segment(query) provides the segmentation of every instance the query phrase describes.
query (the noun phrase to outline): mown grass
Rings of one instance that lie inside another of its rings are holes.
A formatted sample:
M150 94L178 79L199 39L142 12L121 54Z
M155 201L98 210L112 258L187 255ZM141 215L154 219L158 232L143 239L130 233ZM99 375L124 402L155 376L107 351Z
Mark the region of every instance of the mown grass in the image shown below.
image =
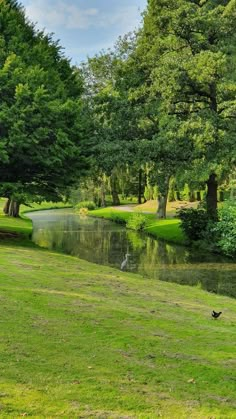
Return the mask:
M144 279L136 275L123 273L110 268L95 265L70 257L36 249L2 246L0 253L0 267L1 325L0 336L1 356L0 360L1 370L0 384L1 406L1 417L17 417L24 414L28 416L43 417L155 418L160 416L167 418L231 418L235 417L235 352L234 348L236 312L235 302L229 298L211 295L197 289ZM223 317L216 321L210 319L211 308L223 310Z
M36 248L29 248L2 241L0 248L0 347L1 351L0 364L1 369L0 384L0 417L5 418L26 416L38 418L44 417L83 418L192 418L204 419L217 418L235 418L235 337L236 305L234 300L223 296L209 294L199 289L144 278L140 276L93 264L68 256ZM211 309L224 311L220 320L211 320ZM22 223L22 232L25 228L25 220L13 220Z
M57 203L47 202L43 202L40 204L34 204L30 207L21 204L20 213L21 218L15 218L6 216L3 212L3 208L5 204L6 200L5 198L0 198L0 242L9 243L13 243L18 245L22 245L26 246L33 247L34 245L30 239L32 232L32 222L25 216L27 212L36 211L47 209L58 209L67 207L69 206L61 202Z
M30 206L22 205L20 207L20 214L22 215L28 212L38 211L46 209L49 210L49 209L53 209L68 208L72 206L72 205L61 202L49 202L43 201L41 204L35 203L30 204ZM6 200L6 198L0 198L0 214L3 214L3 208L5 204Z
M167 202L167 217L170 218L176 216L177 211L181 209L182 208L195 208L199 205L199 201L194 202L184 201L175 201L171 202ZM142 212L146 212L156 213L157 211L157 200L150 200L145 203L140 205L137 205L135 208L136 211Z
M180 227L180 221L177 219L171 219L161 220L156 218L156 215L152 214L145 214L147 221L147 225L144 229L144 232L148 233L154 237L178 244L184 244L186 240L182 231ZM118 209L108 208L90 211L90 215L95 217L104 218L117 222L125 224L132 215L132 212L124 211Z

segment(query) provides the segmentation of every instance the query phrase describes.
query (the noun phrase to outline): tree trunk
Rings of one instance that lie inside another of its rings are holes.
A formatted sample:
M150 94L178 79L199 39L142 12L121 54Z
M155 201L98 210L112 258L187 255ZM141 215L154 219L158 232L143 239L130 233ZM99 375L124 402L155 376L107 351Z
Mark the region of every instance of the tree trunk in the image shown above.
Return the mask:
M194 191L190 190L189 195L189 202L195 202L195 195Z
M4 206L3 211L6 215L9 215L10 202L11 202L9 198L8 198Z
M157 198L158 204L158 208L157 212L158 218L163 219L167 218L166 217L166 213L167 201L168 194L164 195L158 194L158 200Z
M207 191L206 200L207 208L207 212L210 218L215 219L217 219L217 196L218 184L216 178L216 174L211 174L207 182Z
M112 201L112 205L120 205L120 201L118 193L117 177L116 174L115 175L114 172L111 174L110 181L111 189Z
M177 200L180 201L182 200L181 197L180 191L178 190L177 189L176 194Z
M199 191L197 191L197 201L201 201L201 192Z
M102 183L101 190L101 207L106 207L105 192L105 187L104 183Z
M175 180L173 177L172 180L171 179L169 188L168 201L170 202L174 202L176 200L175 197Z
M166 176L166 178L164 179L162 184L160 188L159 186L158 199L157 197L158 205L157 214L158 218L163 219L167 218L166 217L166 210L168 197L169 187L170 176Z
M142 171L140 168L139 172L138 187L138 204L142 204Z
M17 202L13 200L11 200L10 203L8 215L12 217L16 217L15 218L19 217L20 204Z
M220 190L222 191L219 191L219 201L222 202L224 201L224 191Z

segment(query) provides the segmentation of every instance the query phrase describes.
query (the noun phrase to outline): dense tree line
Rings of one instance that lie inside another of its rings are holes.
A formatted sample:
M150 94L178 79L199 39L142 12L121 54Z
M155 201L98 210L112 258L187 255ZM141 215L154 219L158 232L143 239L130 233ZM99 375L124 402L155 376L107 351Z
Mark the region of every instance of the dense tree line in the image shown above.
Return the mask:
M96 144L93 149L96 155L97 169L114 179L132 165L141 180L152 185L158 185L159 217L165 217L166 205L170 184L174 179L179 189L187 182L192 189L203 189L205 184L207 189L206 200L208 213L213 219L216 215L218 185L232 178L235 168L236 149L235 144L236 91L235 52L236 44L235 40L236 14L234 0L227 1L197 0L149 0L142 27L137 33L127 36L119 41L113 51L102 53L87 62L83 70L86 83L86 100L93 111L96 134Z
M80 68L74 68L64 56L58 42L53 41L52 36L38 30L25 16L24 10L16 0L2 0L0 11L0 195L8 198L5 209L6 214L18 216L20 204L44 200L58 200L68 195L70 189L77 185L82 174L89 174L83 183L88 190L92 190L98 204L105 206L107 190L111 192L113 204L119 204L119 192L124 196L137 194L139 203L143 198L156 197L158 202L158 217L165 217L167 197L180 196L180 192L188 183L190 200L194 199L193 190L198 191L198 200L206 186L206 198L208 214L212 217L216 216L218 185L235 185L235 168L236 66L235 41L236 13L234 0L149 0L140 30L119 40L112 51L103 52L90 59Z

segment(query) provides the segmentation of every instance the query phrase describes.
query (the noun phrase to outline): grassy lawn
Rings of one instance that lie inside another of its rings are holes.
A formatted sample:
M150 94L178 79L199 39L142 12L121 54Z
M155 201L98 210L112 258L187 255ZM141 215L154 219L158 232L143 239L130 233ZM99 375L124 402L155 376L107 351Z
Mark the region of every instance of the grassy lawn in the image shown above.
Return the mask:
M172 217L176 216L176 211L177 211L182 208L197 208L197 207L199 203L198 201L194 202L184 201L175 201L173 202L168 202L167 205L167 217ZM148 212L156 213L157 211L157 200L150 200L145 203L140 205L137 205L135 208L136 211L143 212L147 211Z
M233 299L208 293L196 288L145 279L137 275L124 273L114 269L93 264L68 256L44 250L22 246L12 240L11 244L1 241L0 252L0 317L1 321L0 338L1 356L0 397L0 418L28 416L36 418L132 418L195 418L202 419L235 418L235 337L236 305ZM27 231L31 224L25 224L25 220L13 220L21 231ZM212 320L210 314L212 309L224 311L220 320ZM15 229L9 217L5 217L5 228Z
M143 230L154 237L166 240L174 243L181 244L185 244L185 239L182 231L180 227L180 221L174 217L174 219L158 220L154 214L145 214L148 222L147 227ZM109 219L118 222L122 222L124 223L132 216L132 212L124 211L117 209L107 208L91 211L90 210L90 215L97 217Z
M21 215L27 212L36 211L47 209L57 209L71 207L71 205L70 204L66 204L62 202L47 202L45 201L40 204L34 203L32 203L30 207L25 205L21 205L20 210ZM5 198L0 198L0 214L3 214L3 208L5 204L6 200Z
M33 243L31 242L30 238L32 231L32 221L23 215L30 211L37 211L45 209L56 209L68 207L63 203L42 202L41 204L32 204L32 208L22 205L20 213L22 218L16 218L5 216L3 212L3 208L6 201L4 198L0 198L0 242L5 243L4 244L13 242L13 244L28 246L32 247Z

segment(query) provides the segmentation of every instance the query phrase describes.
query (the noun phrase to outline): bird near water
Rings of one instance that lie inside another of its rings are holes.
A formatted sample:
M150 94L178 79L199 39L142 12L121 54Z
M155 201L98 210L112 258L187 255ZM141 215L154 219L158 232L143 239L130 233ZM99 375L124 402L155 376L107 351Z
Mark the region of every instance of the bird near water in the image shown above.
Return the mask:
M212 317L215 319L219 318L219 316L223 313L221 312L215 312L213 309L212 313Z
M126 268L128 263L128 257L131 256L130 254L126 253L125 255L125 259L123 260L121 264L120 268L123 272Z

